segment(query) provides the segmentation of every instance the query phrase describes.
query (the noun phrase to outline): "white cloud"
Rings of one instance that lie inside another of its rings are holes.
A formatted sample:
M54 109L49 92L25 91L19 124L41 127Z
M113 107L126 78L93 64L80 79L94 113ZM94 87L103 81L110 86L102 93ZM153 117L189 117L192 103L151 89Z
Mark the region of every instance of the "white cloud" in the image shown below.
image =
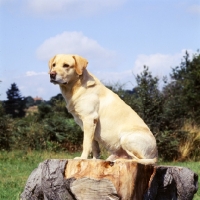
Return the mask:
M134 79L134 77L131 70L125 70L123 71L115 72L113 71L109 72L101 71L97 71L95 72L95 76L103 83L107 85L114 85L118 83L120 85L124 85L124 88L130 88L130 86L133 87Z
M90 15L95 14L100 11L104 11L107 9L113 9L123 4L126 0L105 0L107 1L98 0L70 0L24 0L25 8L28 11L38 15L44 15L49 16L62 15L72 18L70 17L75 17L85 15Z
M27 71L25 74L25 76L33 76L42 75L46 75L48 73L46 72L39 72L31 71Z
M82 56L88 59L89 63L93 63L95 67L100 67L105 66L103 67L111 66L112 62L117 57L114 51L108 50L102 47L96 40L88 38L81 32L77 32L73 31L75 32L64 32L48 39L43 42L39 47L36 52L37 56L40 60L44 60L47 61L52 57L57 54L77 54ZM102 61L103 59L104 63L102 65Z
M198 4L194 5L189 6L188 11L191 13L195 14L200 15L200 5Z
M152 72L153 76L157 76L161 81L163 77L164 76L168 76L172 72L172 68L179 66L185 54L186 50L184 49L179 52L180 53L170 54L162 54L160 53L148 55L142 54L138 55L133 65L133 68L122 71L116 72L96 71L95 75L104 83L108 85L114 85L119 82L119 85L123 85L125 89L130 89L134 88L137 84L136 83L135 76L141 73L143 70L144 65L148 66L149 67L149 71ZM194 53L194 51L192 50L187 50L191 58ZM160 83L162 87L162 82L160 82Z
M145 54L138 55L136 60L134 64L133 72L135 75L140 74L143 70L144 65L148 66L150 71L154 76L158 76L160 78L164 76L168 75L172 72L172 68L176 67L176 66L180 65L182 59L185 54L186 50L183 49L181 52L174 54L160 54L160 53L148 55L143 55ZM191 50L187 50L190 55L192 55L194 52Z

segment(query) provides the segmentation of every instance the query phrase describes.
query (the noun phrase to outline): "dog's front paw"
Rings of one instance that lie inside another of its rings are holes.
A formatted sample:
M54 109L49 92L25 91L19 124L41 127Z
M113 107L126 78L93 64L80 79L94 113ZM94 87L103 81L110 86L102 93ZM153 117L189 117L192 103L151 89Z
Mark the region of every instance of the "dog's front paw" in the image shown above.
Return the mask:
M113 162L117 159L120 158L116 155L113 154L109 156L106 160L107 161Z
M76 157L73 159L83 159L80 157Z

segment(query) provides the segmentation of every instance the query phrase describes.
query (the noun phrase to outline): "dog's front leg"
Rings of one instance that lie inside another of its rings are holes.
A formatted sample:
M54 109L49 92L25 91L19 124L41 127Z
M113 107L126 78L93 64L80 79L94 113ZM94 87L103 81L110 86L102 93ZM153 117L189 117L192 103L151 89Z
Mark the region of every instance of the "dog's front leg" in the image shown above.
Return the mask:
M96 126L98 119L97 115L95 115L82 119L83 123L83 129L84 133L83 142L83 150L81 156L81 157L78 158L80 159L87 159L90 153L94 150L94 145L93 147L94 141L94 135L96 127ZM97 156L96 150L93 152L95 152L95 156ZM76 159L78 159L77 157Z

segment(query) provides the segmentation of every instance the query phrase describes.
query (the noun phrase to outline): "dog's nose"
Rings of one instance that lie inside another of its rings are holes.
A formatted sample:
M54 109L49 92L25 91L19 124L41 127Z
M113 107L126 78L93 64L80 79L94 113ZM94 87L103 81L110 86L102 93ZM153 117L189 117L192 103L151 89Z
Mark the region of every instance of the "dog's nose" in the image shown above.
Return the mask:
M54 80L55 80L56 76L56 71L52 71L51 73L50 71L50 78Z

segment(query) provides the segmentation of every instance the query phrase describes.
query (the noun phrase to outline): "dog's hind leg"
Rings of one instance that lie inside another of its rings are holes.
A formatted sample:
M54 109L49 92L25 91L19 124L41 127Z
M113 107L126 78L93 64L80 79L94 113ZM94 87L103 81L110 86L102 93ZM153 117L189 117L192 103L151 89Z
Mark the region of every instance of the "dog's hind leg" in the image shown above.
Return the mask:
M132 133L124 134L121 138L121 147L125 150L128 155L132 157L132 159L136 161L137 162L144 164L155 164L157 161L157 151L155 138L151 135L144 133L141 132L137 133Z
M121 159L131 159L132 157L128 154L127 153L124 149L120 148L120 149L110 155L106 160L109 161L113 161Z
M93 140L92 145L92 149L93 159L99 159L100 157L100 152L99 143L95 140Z

